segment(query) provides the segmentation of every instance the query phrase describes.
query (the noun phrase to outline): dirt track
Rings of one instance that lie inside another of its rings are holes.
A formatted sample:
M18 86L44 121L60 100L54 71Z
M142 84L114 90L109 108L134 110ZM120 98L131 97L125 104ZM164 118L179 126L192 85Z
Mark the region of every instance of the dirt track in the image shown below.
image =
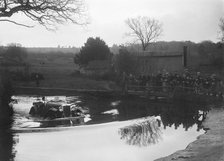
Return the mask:
M203 125L204 125L204 129L208 129L206 133L200 136L199 136L197 140L189 144L185 150L181 150L176 152L175 153L163 158L158 159L155 161L224 161L224 109L223 107L220 109L212 109L209 113L207 118Z

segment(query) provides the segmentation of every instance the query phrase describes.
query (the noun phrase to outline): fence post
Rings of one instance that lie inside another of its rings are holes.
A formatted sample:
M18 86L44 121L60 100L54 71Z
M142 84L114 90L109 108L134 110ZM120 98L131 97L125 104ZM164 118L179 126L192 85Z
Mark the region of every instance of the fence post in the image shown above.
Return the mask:
M185 69L187 66L187 46L184 46L183 49L183 63Z

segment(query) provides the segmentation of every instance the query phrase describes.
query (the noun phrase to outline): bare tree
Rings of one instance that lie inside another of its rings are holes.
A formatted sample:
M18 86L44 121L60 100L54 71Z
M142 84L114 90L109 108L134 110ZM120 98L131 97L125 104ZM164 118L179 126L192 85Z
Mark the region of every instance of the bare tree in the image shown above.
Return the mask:
M130 18L125 21L125 22L132 31L131 33L128 33L128 36L132 36L136 38L136 41L140 41L140 42L142 46L143 51L145 51L151 42L156 41L159 36L161 36L162 32L162 25L158 20L152 19L148 17L142 17L141 16L134 18Z
M224 41L224 17L222 18L220 18L220 25L219 23L220 31L220 39L223 43Z
M76 24L85 24L86 22L85 10L84 5L82 0L0 0L0 21L5 21L20 25L27 27L34 27L9 19L9 18L15 14L20 13L24 14L26 16L32 20L35 21L44 26L48 29L54 29L56 28L56 24L63 24L68 21L69 21Z

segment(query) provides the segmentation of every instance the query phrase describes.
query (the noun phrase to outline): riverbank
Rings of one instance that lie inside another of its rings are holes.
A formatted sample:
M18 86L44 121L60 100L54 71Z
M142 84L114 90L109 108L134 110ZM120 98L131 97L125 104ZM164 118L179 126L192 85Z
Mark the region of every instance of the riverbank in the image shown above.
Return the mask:
M38 87L37 87L35 82L14 81L13 83L14 89L14 94L18 94L45 95L72 95L76 93L85 92L106 92L106 93L114 91L119 91L121 90L119 86L117 86L115 82L111 81L99 80L90 79L88 78L73 77L69 78L51 79L49 79L40 81L40 83Z
M57 96L61 95L70 96L84 94L101 95L105 97L108 96L113 96L118 94L119 92L120 94L120 90L106 89L83 89L65 88L59 88L41 87L35 87L19 86L15 86L14 89L15 90L14 95L31 95L50 96Z
M112 81L100 80L96 80L85 77L63 77L61 78L55 78L47 79L39 81L39 85L38 87L51 88L65 88L74 89L78 89L98 90L110 90L120 88ZM35 81L13 81L13 85L16 86L35 87L37 87L36 83Z
M189 144L186 149L178 151L166 157L155 160L156 161L224 161L224 109L223 107L219 109L212 109L209 113L207 118L203 124L204 128L206 131L206 133L200 136L199 136L197 140Z

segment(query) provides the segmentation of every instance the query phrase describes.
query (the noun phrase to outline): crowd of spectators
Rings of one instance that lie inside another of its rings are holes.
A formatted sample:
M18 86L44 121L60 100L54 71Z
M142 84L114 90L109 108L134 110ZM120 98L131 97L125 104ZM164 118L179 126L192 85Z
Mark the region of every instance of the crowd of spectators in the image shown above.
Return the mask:
M203 75L199 72L196 73L192 73L187 70L182 73L170 73L166 72L162 73L159 73L155 75L141 75L137 77L132 75L127 76L127 82L128 86L134 86L149 87L170 87L168 88L173 89L176 87L181 87L182 89L189 90L195 93L200 94L204 94L212 96L223 97L224 87L223 81L216 76L215 74L205 76Z

